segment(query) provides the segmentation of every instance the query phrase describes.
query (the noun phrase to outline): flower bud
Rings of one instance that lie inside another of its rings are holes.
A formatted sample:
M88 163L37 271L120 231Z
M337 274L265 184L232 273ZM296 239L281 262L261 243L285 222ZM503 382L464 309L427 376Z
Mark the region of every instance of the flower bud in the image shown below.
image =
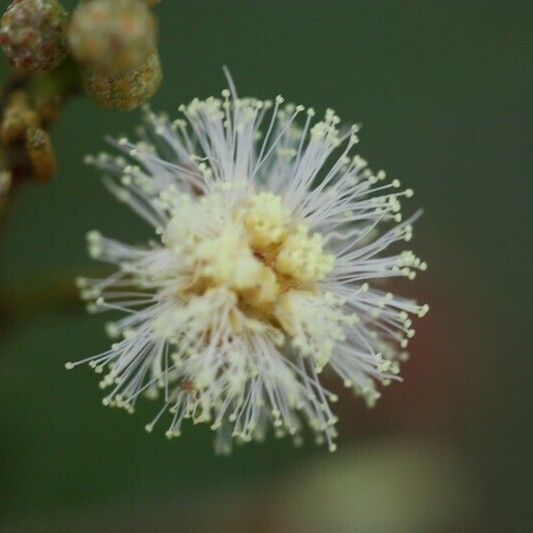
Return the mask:
M30 104L28 94L22 90L18 90L9 95L0 127L0 138L3 143L8 145L24 139L27 129L39 126L39 116Z
M26 133L26 149L32 165L33 173L36 179L41 182L48 181L53 177L56 171L56 159L55 155L49 134L41 128L31 128Z
M101 107L122 110L130 110L149 100L158 91L162 78L162 74L159 56L156 52L141 67L125 74L114 76L107 76L87 68L83 73L83 79L85 90Z
M77 60L91 70L109 76L114 76L137 69L144 65L156 49L156 36L157 32L155 19L145 3L140 0L90 0L80 5L73 14L69 30L69 42L72 53Z
M0 25L0 44L11 64L20 69L29 71L44 70L51 70L57 67L65 57L67 53L66 29L67 21L67 13L57 0L14 0L2 17Z

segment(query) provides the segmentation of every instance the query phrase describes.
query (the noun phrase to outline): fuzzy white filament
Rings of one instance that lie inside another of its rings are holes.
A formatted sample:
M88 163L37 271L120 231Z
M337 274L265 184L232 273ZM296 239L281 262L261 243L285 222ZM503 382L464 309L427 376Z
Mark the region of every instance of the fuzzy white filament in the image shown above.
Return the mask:
M375 383L398 379L398 362L406 355L403 350L414 333L409 315L423 316L429 308L377 288L383 278L401 276L411 279L427 266L410 251L385 252L391 245L411 239L413 219L401 222L400 199L412 195L411 189L401 190L398 179L386 184L384 171L373 173L362 158L352 153L357 140L357 125L343 130L336 112L328 109L323 120L314 123L314 110L285 103L280 96L273 101L237 97L233 89L222 91L222 98L196 99L179 109L184 117L173 122L146 109L138 143L122 139L113 143L125 156L113 157L103 154L87 159L104 173L109 190L153 227L154 241L145 247L131 246L89 231L88 240L91 257L117 266L116 272L104 279L79 279L79 285L91 311L112 310L123 312L124 317L108 325L108 332L118 340L106 352L66 366L70 368L87 361L98 372L106 372L100 386L110 389L103 403L132 411L140 395L162 398L162 407L153 421L146 426L149 431L167 411L170 415L167 437L180 435L184 419L209 423L217 432L216 449L228 453L234 440L244 442L263 438L270 425L278 436L290 434L299 442L304 420L331 451L335 449L335 417L330 406L337 396L325 388L318 376L324 371L336 374L371 406L379 396Z

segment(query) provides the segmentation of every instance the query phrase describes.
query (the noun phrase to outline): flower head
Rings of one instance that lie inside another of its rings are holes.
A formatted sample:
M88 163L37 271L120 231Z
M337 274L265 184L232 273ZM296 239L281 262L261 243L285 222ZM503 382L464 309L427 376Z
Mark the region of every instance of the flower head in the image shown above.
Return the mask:
M88 234L89 250L93 258L116 265L116 271L105 279L79 279L79 285L91 311L117 310L125 316L108 325L108 332L118 339L109 350L76 364L87 361L98 372L107 372L100 385L110 389L103 403L132 411L140 396L162 397L162 406L148 430L168 411L171 417L167 437L179 436L185 419L208 423L217 432L216 449L229 452L233 440L244 442L262 438L271 425L278 436L289 434L298 442L305 422L334 451L336 418L330 406L338 397L321 383L321 373L336 374L371 406L379 396L376 385L398 378L398 363L413 332L409 315L423 316L428 308L380 289L383 278L402 276L411 279L427 266L410 251L385 253L390 245L411 240L412 219L401 222L400 198L412 196L412 190L401 190L398 179L386 184L384 171L373 173L362 158L352 153L357 140L357 126L342 128L335 112L329 109L322 120L314 121L315 110L285 103L280 96L273 101L237 97L232 83L220 98L196 99L179 109L184 117L172 122L145 109L140 141L134 143L122 138L114 143L124 156L99 155L88 159L106 174L108 189L153 227L154 239L144 247L132 246L104 237L94 230Z

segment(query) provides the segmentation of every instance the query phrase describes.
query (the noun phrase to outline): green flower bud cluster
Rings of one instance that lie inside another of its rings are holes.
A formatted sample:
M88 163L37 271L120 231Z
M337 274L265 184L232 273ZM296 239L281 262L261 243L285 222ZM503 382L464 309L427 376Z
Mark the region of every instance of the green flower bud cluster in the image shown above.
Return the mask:
M157 49L157 22L149 7L157 4L159 0L83 0L69 17L59 0L13 0L3 16L0 25L0 44L11 63L18 69L25 71L51 71L57 68L69 52L81 72L85 92L103 107L115 109L132 109L149 100L159 88L162 79L161 66Z
M27 178L43 182L52 178L56 169L56 158L49 130L58 117L61 107L72 96L85 93L103 107L109 109L130 110L148 101L158 91L162 78L161 65L157 48L158 29L156 20L150 9L160 0L81 0L71 16L59 0L11 0L0 19L0 47L13 67L9 80L0 90L0 202L5 196L9 188Z

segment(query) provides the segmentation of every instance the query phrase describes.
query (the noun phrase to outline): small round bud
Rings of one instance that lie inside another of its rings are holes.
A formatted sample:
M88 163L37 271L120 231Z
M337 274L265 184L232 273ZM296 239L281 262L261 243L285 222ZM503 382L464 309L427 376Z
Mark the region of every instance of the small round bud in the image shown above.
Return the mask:
M17 68L29 71L45 71L55 69L66 56L68 47L66 37L67 12L57 0L14 0L2 17L0 25L0 44L11 64Z
M156 36L157 32L155 19L145 3L140 0L91 0L80 5L73 14L69 30L69 42L73 56L82 64L93 71L110 76L121 74L142 67L155 51L156 47Z
M161 64L158 54L154 53L143 66L128 73L116 76L107 76L87 68L83 74L83 81L86 92L103 108L123 110L131 110L148 101L157 91L160 85L162 78Z

